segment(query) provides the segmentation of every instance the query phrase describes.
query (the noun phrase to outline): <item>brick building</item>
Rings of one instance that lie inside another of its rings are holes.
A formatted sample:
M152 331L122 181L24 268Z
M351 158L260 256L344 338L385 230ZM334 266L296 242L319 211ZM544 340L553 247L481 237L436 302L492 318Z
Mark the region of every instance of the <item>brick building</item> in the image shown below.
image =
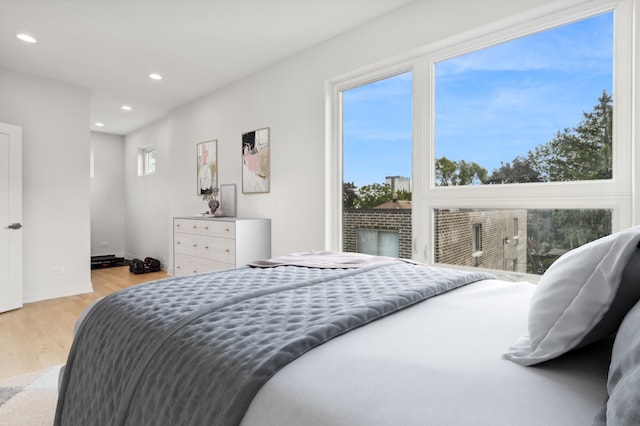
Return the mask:
M447 264L467 266L478 266L489 269L510 271L526 273L527 267L527 232L527 210L487 210L465 209L437 209L435 215L436 219L435 230L436 237L435 246L435 262Z
M349 252L362 252L372 254L378 254L410 259L412 255L412 240L411 207L410 202L399 201L397 206L390 206L388 202L378 208L368 209L346 209L343 213L343 250ZM384 245L387 249L381 251L371 249L372 244L367 244L368 247L363 247L363 243L372 242L374 239L377 243L377 247ZM395 245L395 251L388 249L388 245Z
M435 215L436 219L435 232L436 236L434 259L436 263L466 266L476 266L490 269L512 271L525 273L527 268L527 233L527 210L519 210L437 209ZM343 251L394 256L402 258L412 258L412 248L411 203L406 201L392 201L371 209L346 209L343 214Z

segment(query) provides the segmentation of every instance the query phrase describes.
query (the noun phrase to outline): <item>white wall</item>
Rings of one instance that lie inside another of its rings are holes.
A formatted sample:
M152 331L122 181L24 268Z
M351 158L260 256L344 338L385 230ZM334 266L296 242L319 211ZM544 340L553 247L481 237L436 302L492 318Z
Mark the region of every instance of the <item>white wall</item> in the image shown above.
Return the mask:
M90 93L86 88L37 77L0 68L0 121L22 126L23 132L23 203L24 301L29 302L91 291L90 271L89 140L89 113ZM62 274L52 274L53 267L65 269Z
M124 256L124 241L125 187L124 182L125 178L124 171L124 137L96 132L90 132L91 141L90 145L93 156L93 176L90 180L91 208L91 256L106 255Z
M534 7L529 0L496 0L489 2L454 2L443 0L415 3L306 51L214 93L209 94L172 112L168 119L167 132L168 144L166 153L171 159L166 196L171 201L159 229L170 229L171 216L190 215L205 210L204 202L195 195L195 147L198 142L218 139L219 182L238 184L238 215L246 217L267 217L272 219L272 255L279 255L295 251L323 249L325 232L324 195L325 191L325 84L327 80L378 63L384 63L396 56L403 55L502 19L527 19L513 16L552 1L538 1ZM241 133L267 126L271 128L271 191L267 194L241 194ZM128 210L127 225L143 225L151 212L149 208ZM154 140L136 131L136 143L141 146ZM134 152L128 149L126 154L128 163ZM165 244L171 250L170 233ZM577 0L565 4L581 2Z
M165 119L152 124L139 131L133 133L126 136L125 141L124 181L125 185L125 212L124 216L125 242L125 257L130 258L139 258L152 257L160 260L164 268L168 267L170 245L172 241L172 224L169 218L169 205L174 202L169 196L168 188L170 176L170 165L172 160L168 152L168 120ZM138 150L152 145L156 150L156 174L145 176L138 176ZM195 168L193 172L195 186ZM193 162L195 163L195 146Z
M267 126L271 127L271 192L267 194L238 194L238 216L272 217L272 253L277 255L295 251L324 248L325 136L325 84L327 80L434 44L499 20L522 21L530 9L541 7L561 8L587 0L516 0L466 1L433 0L414 2L406 7L306 51L215 93L211 93L173 112L165 119L132 133L125 138L124 159L124 254L129 257L157 257L168 267L171 262L171 217L204 211L206 205L195 193L195 144L217 138L219 146L219 183L236 183L241 190L240 137L243 132ZM40 78L0 68L0 121L22 126L24 142L24 204L25 302L91 291L89 258L91 254L89 156L89 91L81 87ZM137 148L155 144L158 154L156 176L137 177ZM53 267L64 267L64 274L51 273Z

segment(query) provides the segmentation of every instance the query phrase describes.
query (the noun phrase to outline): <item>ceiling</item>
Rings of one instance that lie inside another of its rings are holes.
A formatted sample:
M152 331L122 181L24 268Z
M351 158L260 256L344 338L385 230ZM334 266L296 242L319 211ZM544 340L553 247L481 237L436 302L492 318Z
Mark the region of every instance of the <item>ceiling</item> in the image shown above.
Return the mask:
M88 87L91 93L90 126L92 130L116 134L126 134L167 115L173 109L295 54L409 3L414 0L0 0L0 67ZM38 39L36 44L28 44L14 38L17 33L27 33ZM150 73L161 73L163 80L155 81L148 77ZM130 111L121 110L122 105L132 106ZM97 122L103 123L104 127L96 127Z

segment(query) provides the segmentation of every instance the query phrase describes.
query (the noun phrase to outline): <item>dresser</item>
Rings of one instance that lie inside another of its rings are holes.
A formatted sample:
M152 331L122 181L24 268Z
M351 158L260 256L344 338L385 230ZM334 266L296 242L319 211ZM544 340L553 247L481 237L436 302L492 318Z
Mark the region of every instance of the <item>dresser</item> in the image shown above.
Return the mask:
M175 217L173 221L174 233L174 276L178 276L240 266L257 259L264 259L271 257L271 219L255 219L228 217L215 218L195 217Z

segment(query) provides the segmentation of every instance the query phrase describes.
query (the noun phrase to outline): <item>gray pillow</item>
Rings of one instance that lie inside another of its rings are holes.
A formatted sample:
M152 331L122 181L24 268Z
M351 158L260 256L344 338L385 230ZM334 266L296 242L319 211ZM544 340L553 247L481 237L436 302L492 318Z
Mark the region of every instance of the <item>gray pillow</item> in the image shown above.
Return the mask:
M628 313L620 326L614 342L607 386L609 397L606 408L606 426L635 426L640 425L640 301Z
M631 256L622 274L621 282L617 292L607 311L604 315L601 320L584 338L578 346L583 346L596 341L618 330L624 316L640 299L640 248L637 248Z

